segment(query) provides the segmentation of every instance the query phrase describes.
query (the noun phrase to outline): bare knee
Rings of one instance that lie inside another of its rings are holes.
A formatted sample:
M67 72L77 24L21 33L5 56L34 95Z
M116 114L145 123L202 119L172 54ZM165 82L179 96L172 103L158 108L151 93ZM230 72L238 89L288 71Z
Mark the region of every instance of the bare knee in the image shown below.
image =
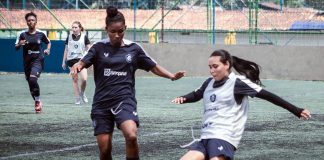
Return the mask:
M129 143L136 143L137 141L137 133L135 132L129 132L131 133L127 133L123 136L125 137L125 141Z

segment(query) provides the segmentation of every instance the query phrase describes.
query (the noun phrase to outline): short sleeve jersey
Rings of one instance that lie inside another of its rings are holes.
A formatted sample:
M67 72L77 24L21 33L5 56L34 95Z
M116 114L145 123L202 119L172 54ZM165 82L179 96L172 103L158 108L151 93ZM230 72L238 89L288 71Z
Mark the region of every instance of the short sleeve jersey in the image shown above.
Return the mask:
M27 31L23 31L19 36L16 42L17 45L20 40L26 40L27 42L28 43L23 46L23 55L24 59L32 57L41 58L43 58L44 57L43 52L43 50L41 46L41 43L45 43L46 44L50 43L50 41L47 37L42 31L38 30L37 29L35 34L31 34L26 30Z
M144 51L140 45L131 41L123 39L125 45L119 48L115 48L110 44L109 39L105 39L98 42L94 43L85 56L80 60L86 64L86 67L93 65L95 86L96 86L95 91L92 107L93 107L93 111L99 111L103 109L111 108L126 98L132 98L136 103L135 94L135 71L138 69L149 71L156 66L156 62Z

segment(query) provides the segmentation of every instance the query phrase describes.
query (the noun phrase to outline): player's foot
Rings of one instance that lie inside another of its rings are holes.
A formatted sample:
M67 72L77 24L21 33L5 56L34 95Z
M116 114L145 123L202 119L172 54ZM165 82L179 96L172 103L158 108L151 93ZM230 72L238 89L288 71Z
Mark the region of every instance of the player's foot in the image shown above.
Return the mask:
M35 101L35 112L37 113L41 113L42 108L42 104L41 101Z
M77 105L81 105L81 98L76 98L75 103Z
M88 103L88 99L85 94L82 94L81 96L82 100L84 103Z

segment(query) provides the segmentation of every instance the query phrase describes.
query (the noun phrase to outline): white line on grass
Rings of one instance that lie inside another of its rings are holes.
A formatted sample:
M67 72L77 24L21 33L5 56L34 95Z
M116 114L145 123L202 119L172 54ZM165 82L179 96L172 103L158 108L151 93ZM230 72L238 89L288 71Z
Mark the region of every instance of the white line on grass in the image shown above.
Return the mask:
M50 150L38 152L28 153L20 154L4 157L0 157L1 160L6 159L21 157L28 156L38 155L48 153L54 153L68 151L76 150L80 150L81 148L88 147L96 146L98 144L96 143L88 143L90 144L86 144L73 147L68 147L60 149ZM141 137L147 137L159 135L168 134L172 133L181 132L181 130L172 130L174 131L164 132L157 132L151 133L144 135L139 135L139 139ZM115 141L119 141L123 139L118 139Z

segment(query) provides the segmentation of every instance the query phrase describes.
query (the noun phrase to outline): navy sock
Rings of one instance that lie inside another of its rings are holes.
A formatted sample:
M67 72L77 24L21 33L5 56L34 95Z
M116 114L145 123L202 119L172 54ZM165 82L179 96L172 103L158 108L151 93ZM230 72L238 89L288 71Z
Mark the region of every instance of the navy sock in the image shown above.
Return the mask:
M39 79L36 77L29 77L28 82L30 90L30 92L33 98L35 99L35 97L39 97L40 95L40 91L39 86L37 80Z

